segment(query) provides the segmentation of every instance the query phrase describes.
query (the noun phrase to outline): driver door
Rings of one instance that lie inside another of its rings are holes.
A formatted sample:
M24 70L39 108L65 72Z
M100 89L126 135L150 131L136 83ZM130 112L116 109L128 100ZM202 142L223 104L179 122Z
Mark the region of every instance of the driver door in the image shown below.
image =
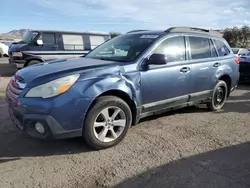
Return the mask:
M34 46L34 51L45 60L50 60L58 58L58 52L57 54L58 46L56 38L56 33L42 33L39 38L40 39L37 39L42 41L42 45L38 45Z
M141 101L143 105L143 113L170 107L178 105L187 102L189 98L190 77L191 67L187 60L186 51L186 45L184 36L176 36L165 39L151 54L158 53L165 54L167 58L167 64L161 65L149 65L149 68L145 71L141 71Z

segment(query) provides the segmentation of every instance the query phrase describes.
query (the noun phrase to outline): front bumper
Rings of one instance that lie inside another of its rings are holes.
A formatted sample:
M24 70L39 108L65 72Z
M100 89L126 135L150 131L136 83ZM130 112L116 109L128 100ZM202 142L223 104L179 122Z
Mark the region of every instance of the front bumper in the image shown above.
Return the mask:
M33 137L44 139L57 139L74 137L78 137L82 135L82 130L84 122L85 115L89 106L93 100L89 98L85 99L85 98L76 99L68 92L52 99L48 99L26 98L19 98L14 104L7 92L6 94L6 99L8 106L9 115L15 125L19 129L23 132ZM44 133L39 133L35 128L36 123L42 124L45 131Z
M18 113L14 112L11 110L10 106L8 111L11 119L18 129L27 134L30 136L41 139L59 139L63 138L80 137L82 134L82 129L80 129L69 131L64 130L60 124L51 116L50 115L30 114L26 114L22 116L16 114ZM39 123L38 122L42 124L45 130L44 134L39 133L35 128L35 123Z
M23 68L25 63L26 63L26 60L22 59L22 57L13 57L11 54L9 57L9 64L16 64L17 68Z

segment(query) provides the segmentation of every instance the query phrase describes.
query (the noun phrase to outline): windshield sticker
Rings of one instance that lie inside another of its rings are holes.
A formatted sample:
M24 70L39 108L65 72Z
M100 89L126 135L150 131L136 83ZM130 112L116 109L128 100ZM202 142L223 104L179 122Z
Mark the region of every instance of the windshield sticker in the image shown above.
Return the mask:
M139 38L145 38L152 39L153 37L153 39L158 37L160 35L143 35Z

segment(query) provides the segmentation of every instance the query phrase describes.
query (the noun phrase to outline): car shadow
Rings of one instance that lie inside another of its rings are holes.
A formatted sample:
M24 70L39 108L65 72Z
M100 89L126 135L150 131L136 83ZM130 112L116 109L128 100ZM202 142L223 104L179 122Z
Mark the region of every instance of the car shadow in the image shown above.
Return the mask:
M211 113L226 113L230 112L245 113L250 113L250 84L242 84L238 86L237 90L241 90L243 91L242 95L230 95L225 104L225 105L222 110L213 112ZM165 116L169 116L177 114L199 113L208 113L210 112L207 108L205 104L201 104L197 105L183 108L173 111L169 111L159 114L146 117L140 120L140 123L143 122L151 120L154 120Z
M48 141L35 139L21 133L13 124L9 117L7 110L7 106L4 100L4 97L0 95L0 156L1 162L8 161L9 158L14 158L18 160L20 157L33 156L44 156L59 155L89 152L94 150L90 148L79 138L69 139ZM145 118L140 121L140 123L146 121L153 120L165 116L169 116L184 113L184 114L191 113L207 113L209 112L203 104L199 106L194 106L181 109L175 111L167 112L162 114L150 116ZM223 110L219 112L213 112L216 113L226 113L230 112L249 113L250 111L250 102L244 101L237 101L230 102L233 100L232 96L225 106ZM248 89L249 87L240 86L239 89ZM244 97L248 98L248 94L243 94L243 98Z
M89 148L81 138L77 138L57 140L42 140L36 139L24 134L19 130L15 126L10 119L7 110L7 105L5 101L4 97L0 96L0 163L8 162L12 160L17 160L21 157L32 156L44 156L57 155L70 154L86 152L93 151L93 150Z
M240 144L208 152L177 160L161 166L159 167L150 169L143 173L139 174L124 181L112 187L114 188L152 188L200 188L210 188L214 187L219 188L245 188L250 187L250 142Z
M209 112L205 105L198 105L196 106L192 106L183 108L176 110L167 111L162 113L149 116L145 117L146 118L141 119L139 123L140 123L153 120L166 116L170 116L178 114L182 114L195 113L205 113Z
M1 64L0 62L0 75L3 77L10 77L15 74L18 69L17 69L16 65L12 64L13 65L7 64Z

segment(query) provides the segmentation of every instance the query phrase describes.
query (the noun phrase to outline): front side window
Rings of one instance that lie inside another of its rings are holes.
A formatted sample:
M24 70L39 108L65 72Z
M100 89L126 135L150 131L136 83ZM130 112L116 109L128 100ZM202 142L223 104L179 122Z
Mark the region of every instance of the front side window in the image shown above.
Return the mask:
M230 52L230 51L227 47L222 41L218 40L214 40L215 45L217 49L219 56L225 56L231 53Z
M100 45L93 50L88 54L84 57L89 58L105 60L116 61L127 62L132 61L136 58L158 37L158 35L152 35L134 34L130 34L128 35L122 35L114 38Z
M77 35L63 34L62 36L64 49L67 50L83 50L84 48L84 44L82 35Z
M40 38L38 39L43 41L43 44L55 44L55 35L50 33L44 33L39 37Z
M189 37L190 45L191 60L192 59L196 59L211 58L212 56L211 50L210 48L209 39L200 37Z
M180 61L186 60L186 54L185 41L183 36L178 36L176 37L172 37L165 40L152 52L155 53L164 54L167 58L168 63L169 62Z

